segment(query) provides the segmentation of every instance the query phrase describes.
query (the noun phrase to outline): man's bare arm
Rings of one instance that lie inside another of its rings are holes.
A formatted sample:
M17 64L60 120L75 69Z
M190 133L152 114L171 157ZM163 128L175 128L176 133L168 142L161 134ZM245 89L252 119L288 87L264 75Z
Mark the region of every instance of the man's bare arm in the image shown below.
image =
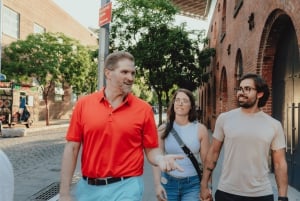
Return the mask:
M216 166L222 146L223 143L213 138L212 144L211 145L208 151L205 161L204 165L203 174L201 182L201 192L200 194L201 200L212 200L211 189L210 191L209 184L210 180L211 182L212 173L214 169Z
M64 151L62 158L61 175L60 194L61 199L59 200L64 200L63 197L67 197L66 201L67 200L71 200L68 198L70 195L70 187L72 180L72 179L76 166L78 155L80 148L80 143L76 142L70 142L70 141L66 143Z
M285 151L284 149L280 149L278 150L273 150L272 153L273 161L274 165L274 169L275 179L277 184L278 190L278 195L283 197L287 196L288 182L287 165L285 155Z

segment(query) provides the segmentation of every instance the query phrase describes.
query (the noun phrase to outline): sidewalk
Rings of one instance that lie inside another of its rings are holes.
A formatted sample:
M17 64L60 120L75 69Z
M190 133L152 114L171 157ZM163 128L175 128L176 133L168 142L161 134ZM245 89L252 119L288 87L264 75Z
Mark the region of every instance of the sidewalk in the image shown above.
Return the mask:
M27 128L28 132L32 132L46 129L50 128L54 128L67 127L69 124L70 119L61 119L57 120L49 120L49 124L50 125L46 126L46 120L40 121L33 122L33 124L29 127L31 128ZM22 127L22 125L15 125L18 127Z
M64 127L67 127L69 123L69 119L59 119L57 120L49 120L49 124L50 125L46 126L46 122L45 120L39 121L34 121L30 127L28 128L26 128L26 126L22 124L16 124L10 128L5 124L3 125L3 129L25 129L27 134L33 132L35 132L41 130L46 130L51 128L52 129Z

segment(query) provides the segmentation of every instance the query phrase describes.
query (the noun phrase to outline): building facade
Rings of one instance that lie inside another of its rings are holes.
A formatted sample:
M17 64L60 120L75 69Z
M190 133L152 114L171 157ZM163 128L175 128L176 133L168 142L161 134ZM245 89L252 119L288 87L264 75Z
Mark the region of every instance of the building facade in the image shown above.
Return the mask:
M281 121L286 133L287 147L287 158L289 169L289 184L299 190L300 190L300 120L300 61L299 57L300 39L300 0L263 0L218 0L213 14L208 33L210 41L209 46L216 49L216 55L212 60L211 64L206 70L210 79L199 88L200 105L202 112L202 120L209 128L213 129L215 124L216 119L220 113L237 107L236 96L234 88L239 85L238 79L244 74L250 72L262 75L270 86L271 94L266 106L262 109L275 118Z
M1 10L1 24L2 28L1 43L2 48L14 41L19 40L24 40L28 35L33 33L54 32L54 33L59 32L63 33L67 36L76 39L83 45L89 46L97 48L98 44L98 37L91 31L83 26L69 15L61 8L51 0L28 0L24 1L12 0L1 0L2 5ZM53 87L53 92L48 101L49 109L49 119L56 119L69 118L73 107L74 102L72 100L72 92L70 87L63 88L60 86ZM31 101L31 103L28 107L34 121L46 119L45 104L37 87L27 86L23 86L20 88L14 90L20 92L16 94L14 100L19 100L18 96L27 96ZM35 94L27 93L33 89L37 89ZM14 107L19 105L19 101L13 101Z

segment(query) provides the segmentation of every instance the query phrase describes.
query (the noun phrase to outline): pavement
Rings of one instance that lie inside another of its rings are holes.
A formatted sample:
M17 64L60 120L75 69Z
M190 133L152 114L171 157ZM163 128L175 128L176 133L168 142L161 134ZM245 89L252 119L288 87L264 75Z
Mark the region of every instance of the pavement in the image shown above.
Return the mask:
M65 141L64 137L69 121L67 120L51 120L49 126L46 126L45 121L34 122L30 128L27 128L27 136L15 138L0 138L0 148L5 150L13 164L16 178L15 185L15 201L27 201L32 200L37 201L36 199L32 199L33 195L37 195L40 192L46 192L45 189L49 188L54 189L50 185L59 186L60 168L61 157ZM145 189L144 196L142 201L156 201L152 173L152 169L148 162L145 161L144 172ZM222 158L222 151L220 155L220 160L213 174L213 192L217 188L218 180L220 175ZM290 201L300 201L300 192L289 185L288 190L288 196ZM273 172L269 174L272 183L275 197L277 197L276 183ZM78 162L73 181L74 185L80 177L80 165ZM51 198L46 200L57 201L58 197L56 192ZM15 128L23 128L24 125L16 125ZM49 140L48 144L45 144L47 140ZM21 151L20 147L24 147Z

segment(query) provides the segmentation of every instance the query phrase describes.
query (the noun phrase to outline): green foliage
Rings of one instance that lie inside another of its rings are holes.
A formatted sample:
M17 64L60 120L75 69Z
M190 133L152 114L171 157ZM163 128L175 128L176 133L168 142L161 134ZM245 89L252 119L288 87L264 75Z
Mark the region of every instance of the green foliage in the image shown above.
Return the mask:
M119 50L126 50L130 52L135 56L137 68L137 77L143 77L146 85L156 92L157 101L160 106L167 105L170 92L179 87L187 88L193 91L198 86L201 84L203 71L210 64L210 58L214 53L214 49L204 48L202 51L202 47L206 45L208 41L204 36L204 31L199 31L187 32L184 24L177 26L172 25L176 14L178 13L178 9L168 0L119 0L113 11L113 18L110 35L111 41L110 51ZM194 38L189 37L193 34Z
M75 40L67 37L61 33L44 33L42 34L34 34L30 35L24 40L20 40L13 42L8 46L4 48L3 71L7 76L8 79L18 82L25 82L30 81L33 76L44 90L46 88L57 82L62 83L66 82L78 88L80 92L84 91L83 87L87 79L88 73L90 71L91 61L91 57L87 48L81 45Z
M68 83L68 85L72 85L77 94L82 93L87 91L87 84L90 84L94 82L89 76L95 77L95 62L93 62L93 54L90 50L83 46L77 41L68 37L61 33L45 33L41 34L32 34L27 37L26 40L19 40L10 44L4 48L4 51L2 67L3 71L7 76L7 80L14 80L15 82L24 83L24 82L31 83L33 78L37 81L42 90L44 100L46 104L46 111L47 109L47 102L49 93L56 83ZM88 79L91 83L87 82Z
M137 65L140 66L140 71L146 71L150 73L147 80L149 85L155 89L155 91L162 91L167 92L172 89L174 84L181 85L182 80L189 79L190 73L194 69L196 68L192 44L188 37L188 33L183 30L183 27L173 27L171 28L166 25L162 25L157 27L151 27L148 34L143 35L136 46L132 47L132 51L135 56Z
M113 16L111 30L111 35L112 49L126 49L137 42L142 35L148 32L149 27L158 26L161 24L167 24L173 21L175 14L179 12L169 0L118 0L113 10Z

